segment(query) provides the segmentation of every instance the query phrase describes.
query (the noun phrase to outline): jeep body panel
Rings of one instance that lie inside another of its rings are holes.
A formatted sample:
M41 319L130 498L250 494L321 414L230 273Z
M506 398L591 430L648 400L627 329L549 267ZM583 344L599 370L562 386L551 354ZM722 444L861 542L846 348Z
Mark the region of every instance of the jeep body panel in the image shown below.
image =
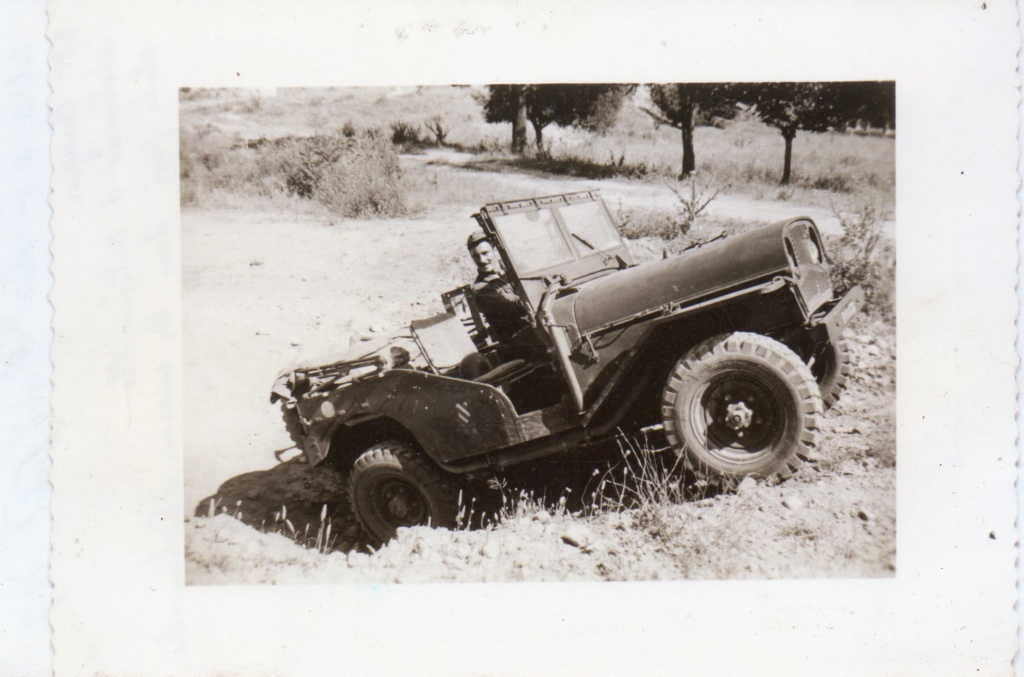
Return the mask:
M789 272L789 263L782 241L782 232L787 223L780 223L725 239L673 257L653 261L595 280L580 287L579 292L561 300L572 304L571 318L580 332L587 332L617 321L666 304L680 305L729 292L743 286L750 286ZM557 316L566 317L567 313L556 311Z
M573 349L569 359L583 406L588 408L601 398L610 383L658 325L674 322L681 323L676 332L703 338L699 325L706 322L708 313L715 312L720 326L769 334L782 327L806 324L808 315L794 268L793 253L804 239L817 236L812 221L799 217L731 237L670 258L648 262L566 289L552 303L552 324L564 330ZM805 268L821 264L807 261Z
M409 431L428 455L442 464L451 463L470 456L524 442L526 438L512 404L500 390L489 385L407 369L393 369L375 378L338 389L321 398L303 400L298 403L299 416L310 423L305 445L310 463L318 463L326 457L333 436L339 426L352 425L381 416L388 417Z

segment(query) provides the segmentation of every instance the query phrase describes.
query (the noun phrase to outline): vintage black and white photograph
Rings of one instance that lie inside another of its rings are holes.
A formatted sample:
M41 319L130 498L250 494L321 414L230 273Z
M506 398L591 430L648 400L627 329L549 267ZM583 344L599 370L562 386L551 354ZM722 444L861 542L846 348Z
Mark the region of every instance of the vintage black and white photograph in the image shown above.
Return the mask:
M565 83L299 88L180 88L179 93L185 558L187 584L510 582L893 577L896 573L896 81Z
M1008 674L1018 649L1015 400L1019 182L1019 16L1013 1L907 3L538 2L492 3L182 2L146 7L125 0L47 3L52 307L49 583L54 675L919 675Z

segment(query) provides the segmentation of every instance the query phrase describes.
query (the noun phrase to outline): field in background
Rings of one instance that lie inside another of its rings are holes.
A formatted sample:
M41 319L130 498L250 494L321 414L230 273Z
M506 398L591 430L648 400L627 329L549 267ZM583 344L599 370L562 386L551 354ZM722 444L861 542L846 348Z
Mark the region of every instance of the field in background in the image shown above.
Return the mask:
M446 130L446 147L472 154L482 171L512 168L596 179L618 177L650 183L676 178L681 161L681 142L678 130L656 125L639 107L646 104L643 88L627 99L614 126L604 135L552 125L545 129L545 148L518 159L509 155L510 124L486 124L478 98L485 92L483 87L416 87L402 88L279 89L272 95L254 90L191 90L181 94L182 206L235 206L237 197L279 200L288 198L286 186L269 176L259 162L264 140L325 135L376 133L390 140L397 129L414 130L424 143L409 143L408 134L399 134L402 151L437 141L425 126L438 119ZM799 133L794 143L794 177L790 186L780 187L784 146L781 134L746 115L720 127L698 127L694 135L699 177L714 190L762 199L789 200L824 206L836 198L869 195L891 211L895 201L894 139L887 136L846 133ZM465 185L436 185L422 168L405 165L402 190L412 214L435 206L478 202L468 198Z

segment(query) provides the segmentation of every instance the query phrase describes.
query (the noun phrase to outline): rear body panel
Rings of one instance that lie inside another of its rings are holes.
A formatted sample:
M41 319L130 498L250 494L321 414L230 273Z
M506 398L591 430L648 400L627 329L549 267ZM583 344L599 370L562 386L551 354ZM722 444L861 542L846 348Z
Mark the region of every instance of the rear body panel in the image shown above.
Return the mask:
M782 231L786 224L780 223L726 239L674 257L646 263L582 285L578 293L571 297L573 321L582 333L631 315L667 304L682 304L696 301L741 287L753 285L789 271L789 262L782 244Z

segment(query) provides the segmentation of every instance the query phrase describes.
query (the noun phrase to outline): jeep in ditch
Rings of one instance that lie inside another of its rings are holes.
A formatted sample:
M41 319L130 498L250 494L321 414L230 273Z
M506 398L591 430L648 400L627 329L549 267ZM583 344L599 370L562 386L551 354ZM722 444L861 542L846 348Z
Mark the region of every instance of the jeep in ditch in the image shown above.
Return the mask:
M305 364L283 371L272 388L271 402L280 401L291 437L312 467L327 461L349 471L349 501L358 520L371 536L385 542L402 526L454 526L457 520L459 475L500 469L555 454L580 453L621 432L661 427L668 444L696 479L729 487L748 477L786 479L814 454L822 411L839 397L850 371L849 350L841 334L863 298L858 287L836 295L831 284L830 265L817 227L809 218L799 217L707 243L662 259L637 264L596 191L488 203L472 216L501 257L508 281L529 312L540 350L534 359L504 359L468 285L441 295L446 313L413 322L404 330L377 340L356 342L344 356L325 364Z

